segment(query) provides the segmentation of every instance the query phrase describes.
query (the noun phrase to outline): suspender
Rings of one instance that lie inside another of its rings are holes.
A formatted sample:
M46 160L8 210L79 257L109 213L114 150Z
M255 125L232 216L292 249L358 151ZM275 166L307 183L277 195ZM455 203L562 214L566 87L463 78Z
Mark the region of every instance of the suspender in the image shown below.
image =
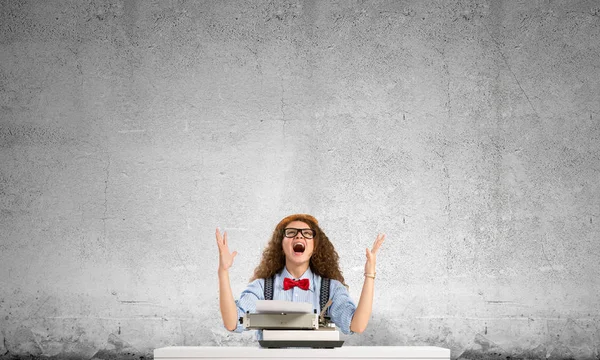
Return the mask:
M320 299L320 307L319 311L324 308L328 301L329 301L330 289L330 279L328 278L322 278L321 282ZM327 314L329 310L329 306L326 311Z
M329 299L330 287L330 278L321 278L320 300L320 306L319 311L324 308ZM264 296L265 300L272 300L273 298L274 287L273 287L275 275L271 277L265 279Z
M273 298L273 291L274 275L273 277L267 278L265 280L264 292L264 296L265 300L272 300Z

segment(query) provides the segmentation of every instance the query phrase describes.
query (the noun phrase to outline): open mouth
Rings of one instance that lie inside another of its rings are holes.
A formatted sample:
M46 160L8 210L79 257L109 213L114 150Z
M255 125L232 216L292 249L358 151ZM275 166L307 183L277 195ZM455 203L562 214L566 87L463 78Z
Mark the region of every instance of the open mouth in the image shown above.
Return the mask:
M295 253L300 253L300 254L304 253L305 249L305 245L303 243L299 242L293 244L293 249Z

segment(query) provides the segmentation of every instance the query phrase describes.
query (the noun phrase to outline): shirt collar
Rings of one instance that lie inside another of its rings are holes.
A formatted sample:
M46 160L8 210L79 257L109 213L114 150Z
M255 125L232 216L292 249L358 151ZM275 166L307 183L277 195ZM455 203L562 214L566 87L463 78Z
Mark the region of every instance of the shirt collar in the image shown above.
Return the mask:
M314 275L311 270L310 265L303 275L299 278L297 279L309 279L309 290L313 292L315 291L315 286ZM295 278L290 274L285 266L284 266L283 270L281 273L281 282L283 285L283 278L287 277L293 279Z

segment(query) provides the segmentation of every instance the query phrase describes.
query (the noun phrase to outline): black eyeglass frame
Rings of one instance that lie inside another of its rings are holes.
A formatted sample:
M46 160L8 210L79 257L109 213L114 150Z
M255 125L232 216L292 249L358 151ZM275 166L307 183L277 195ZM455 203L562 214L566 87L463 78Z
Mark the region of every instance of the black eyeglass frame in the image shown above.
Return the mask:
M316 234L316 231L312 229L308 228L301 229L295 228L285 228L283 231L285 237L289 238L293 238L300 232L304 238L309 239L313 239ZM288 236L287 230L293 230L295 231L293 235ZM310 236L308 236L304 233L305 231L309 231Z

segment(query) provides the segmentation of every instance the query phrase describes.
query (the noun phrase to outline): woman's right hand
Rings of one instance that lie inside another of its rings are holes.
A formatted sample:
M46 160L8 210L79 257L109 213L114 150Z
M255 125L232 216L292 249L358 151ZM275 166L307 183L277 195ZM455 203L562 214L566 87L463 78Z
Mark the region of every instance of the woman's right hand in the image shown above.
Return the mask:
M219 271L226 271L232 266L234 258L237 254L237 250L230 254L227 241L227 232L224 232L222 236L218 227L216 230L216 240L219 250Z

